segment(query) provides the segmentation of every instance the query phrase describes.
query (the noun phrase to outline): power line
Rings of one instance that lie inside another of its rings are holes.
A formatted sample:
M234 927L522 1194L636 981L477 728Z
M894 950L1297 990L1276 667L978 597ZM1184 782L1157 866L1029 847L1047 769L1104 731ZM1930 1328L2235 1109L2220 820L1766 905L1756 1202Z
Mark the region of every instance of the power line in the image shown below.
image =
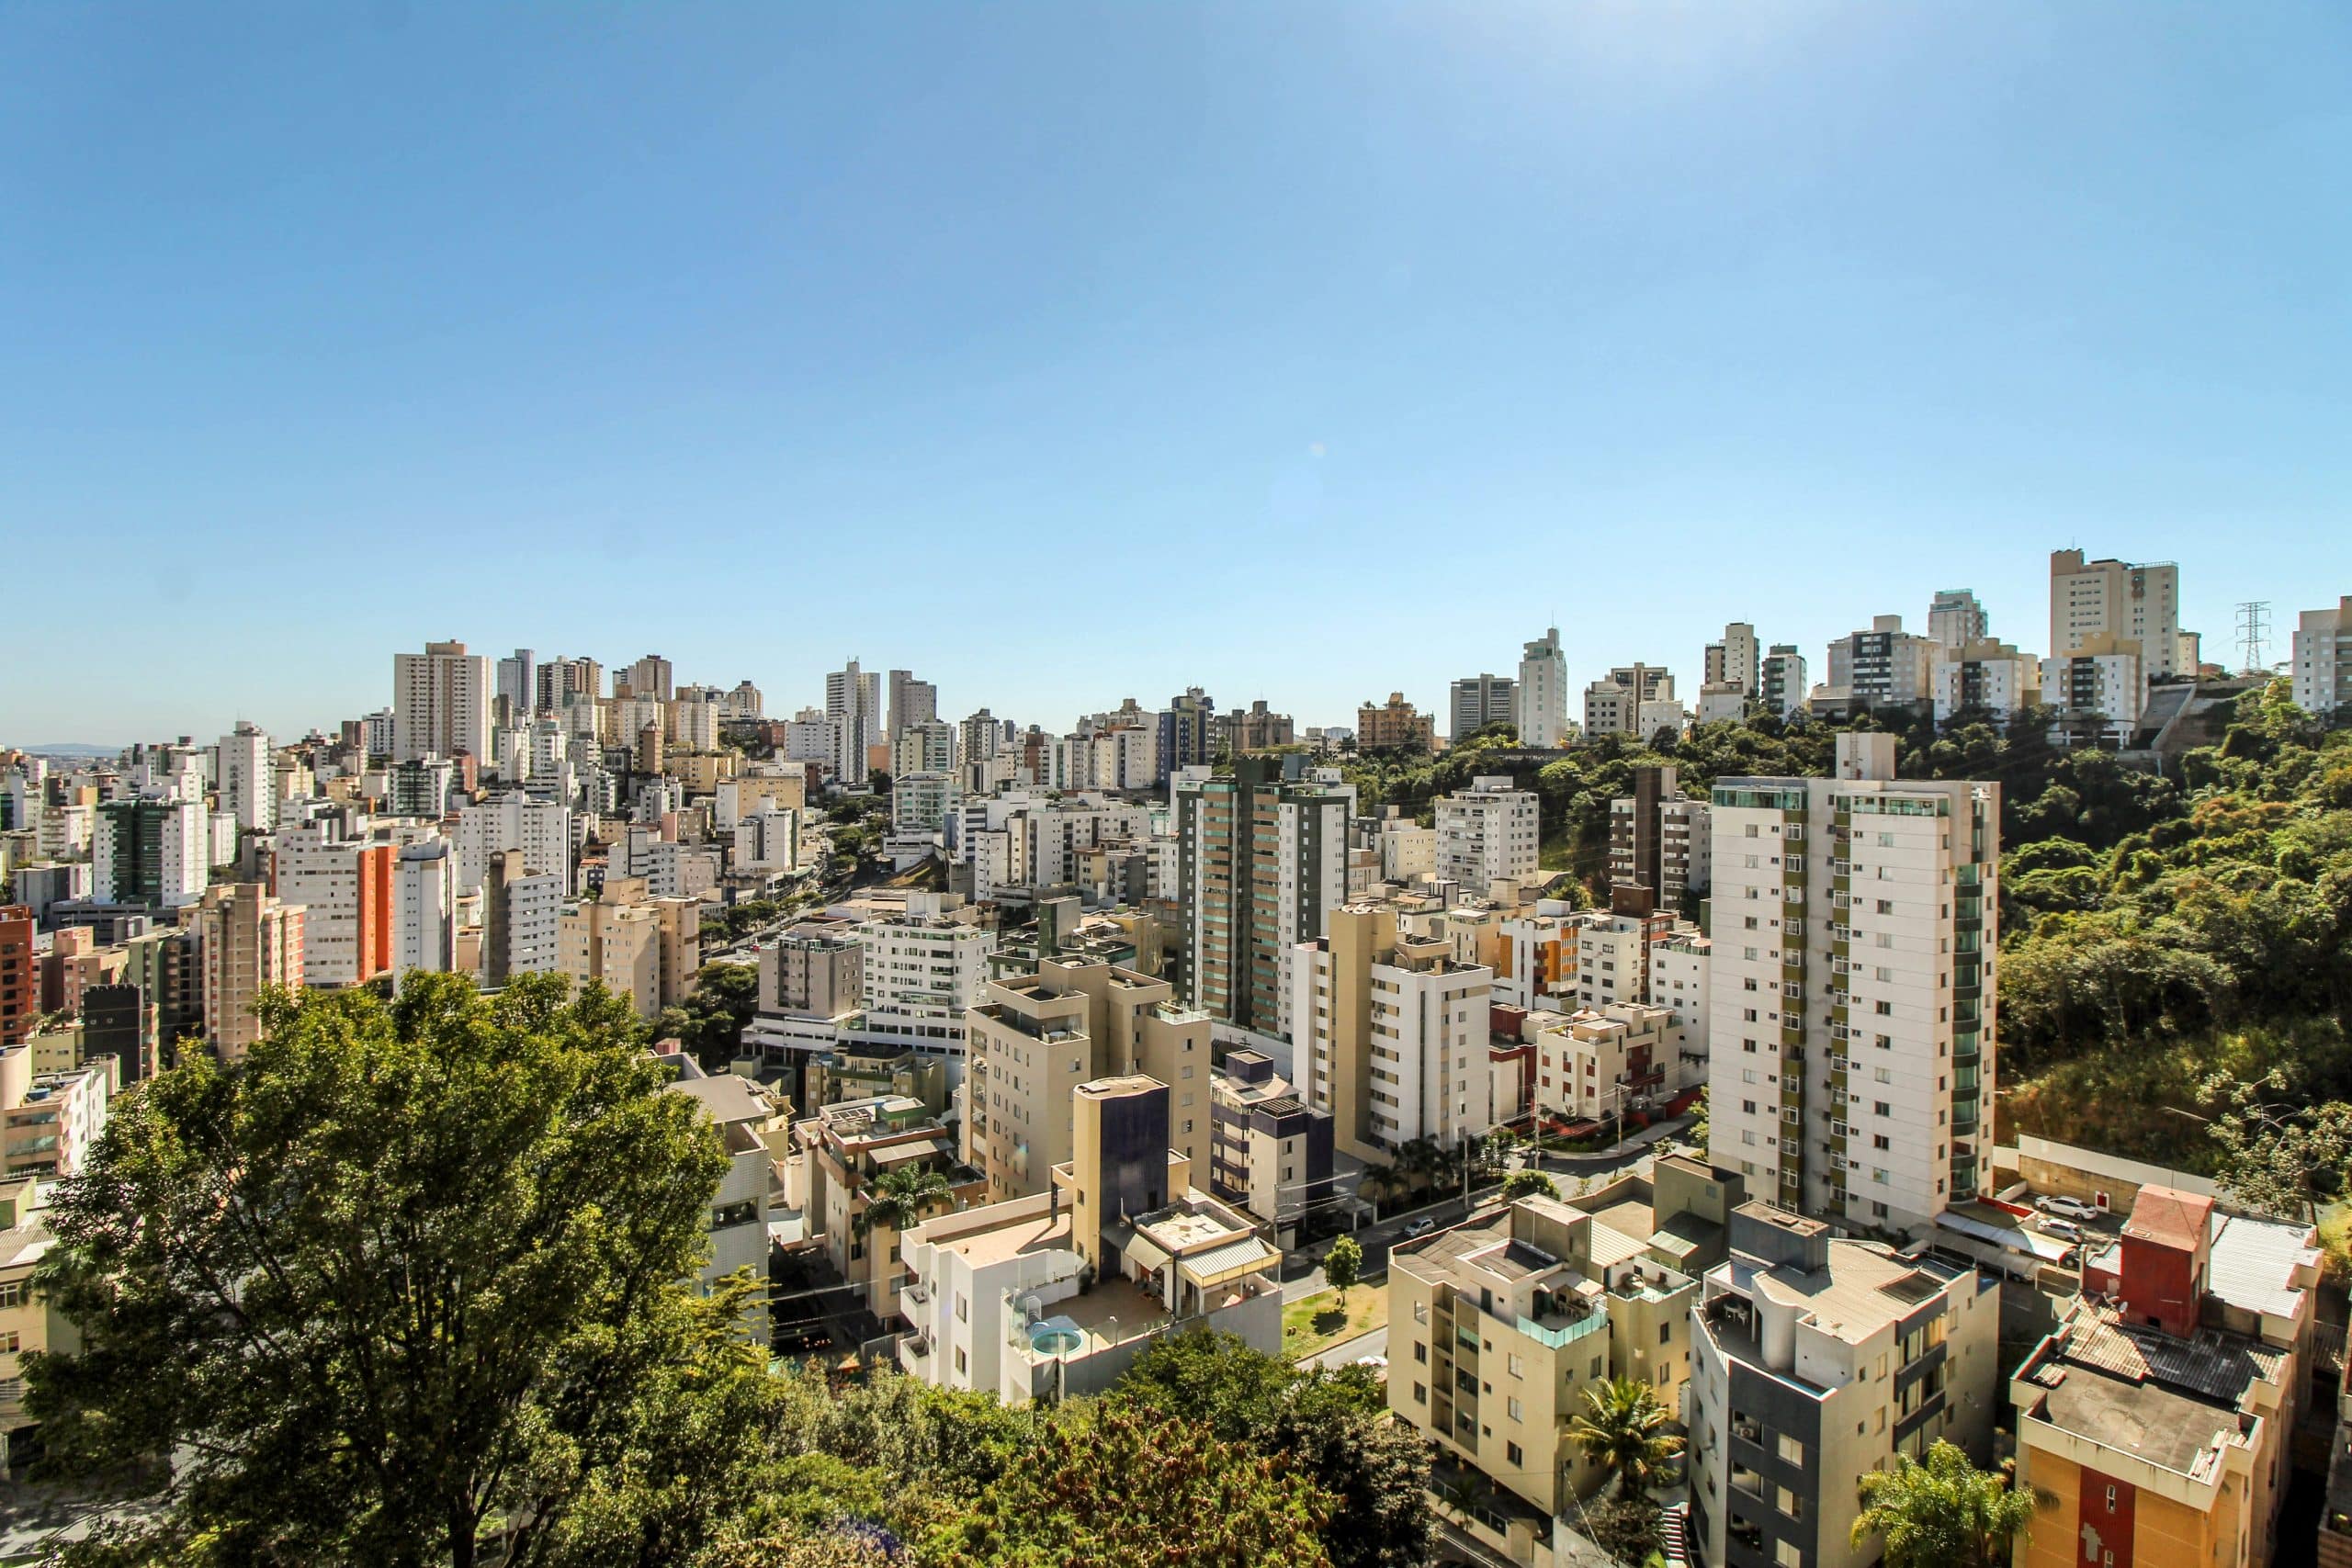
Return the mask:
M2269 605L2267 602L2250 601L2239 603L2236 607L2237 640L2242 652L2242 671L2251 672L2263 671L2267 667L2266 646L2269 626Z

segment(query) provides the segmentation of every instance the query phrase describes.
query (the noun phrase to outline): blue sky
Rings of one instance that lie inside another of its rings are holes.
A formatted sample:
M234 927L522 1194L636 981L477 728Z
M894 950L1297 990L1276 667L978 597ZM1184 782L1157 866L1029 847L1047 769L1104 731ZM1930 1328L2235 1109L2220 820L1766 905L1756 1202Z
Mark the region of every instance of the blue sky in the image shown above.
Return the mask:
M215 735L240 715L293 733L384 705L394 651L456 636L480 649L669 655L684 679L759 682L775 712L821 697L821 672L851 654L935 679L944 706L1046 722L1194 684L1329 723L1396 687L1430 706L1453 675L1513 669L1521 641L1559 623L1577 681L1637 656L1686 672L1726 618L1805 649L1955 584L1977 588L2003 636L2042 649L2050 548L2182 562L2187 619L2225 643L2234 600L2270 599L2278 623L2351 590L2352 9L2338 6L1589 4L1092 6L335 5L0 7L0 591L18 657L0 696L0 742Z

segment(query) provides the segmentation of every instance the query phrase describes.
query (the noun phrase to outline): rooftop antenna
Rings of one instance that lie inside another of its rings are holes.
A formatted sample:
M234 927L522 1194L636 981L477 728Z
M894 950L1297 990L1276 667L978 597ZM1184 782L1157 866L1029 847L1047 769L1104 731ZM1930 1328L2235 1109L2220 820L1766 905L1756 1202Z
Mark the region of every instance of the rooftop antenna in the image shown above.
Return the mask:
M2269 603L2250 601L2238 604L2236 607L2237 639L2243 655L2242 670L2246 672L2257 672L2266 669L2267 639L2269 628Z

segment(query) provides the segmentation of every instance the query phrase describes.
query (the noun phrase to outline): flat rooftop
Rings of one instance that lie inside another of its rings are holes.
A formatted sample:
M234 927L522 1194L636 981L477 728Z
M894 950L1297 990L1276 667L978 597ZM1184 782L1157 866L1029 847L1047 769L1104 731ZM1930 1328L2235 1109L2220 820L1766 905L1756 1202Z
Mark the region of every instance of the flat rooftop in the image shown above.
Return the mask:
M2255 1382L2276 1381L2283 1364L2282 1356L2233 1335L2184 1340L2151 1326L2126 1325L2115 1310L2086 1303L2052 1341L2047 1355L2022 1376L2027 1383L2041 1387L2040 1415L2063 1430L2202 1481L2211 1477L2215 1450L2240 1438L2242 1405Z

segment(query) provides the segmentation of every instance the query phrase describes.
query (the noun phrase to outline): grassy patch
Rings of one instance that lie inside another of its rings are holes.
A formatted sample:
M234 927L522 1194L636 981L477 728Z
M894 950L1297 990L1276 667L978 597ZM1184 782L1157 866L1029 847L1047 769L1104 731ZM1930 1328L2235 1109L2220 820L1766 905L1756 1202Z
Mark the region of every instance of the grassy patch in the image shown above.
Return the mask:
M1343 1310L1335 1292L1326 1291L1284 1305L1283 1322L1283 1352L1292 1359L1306 1357L1385 1325L1388 1318L1385 1282L1359 1283L1348 1291Z

